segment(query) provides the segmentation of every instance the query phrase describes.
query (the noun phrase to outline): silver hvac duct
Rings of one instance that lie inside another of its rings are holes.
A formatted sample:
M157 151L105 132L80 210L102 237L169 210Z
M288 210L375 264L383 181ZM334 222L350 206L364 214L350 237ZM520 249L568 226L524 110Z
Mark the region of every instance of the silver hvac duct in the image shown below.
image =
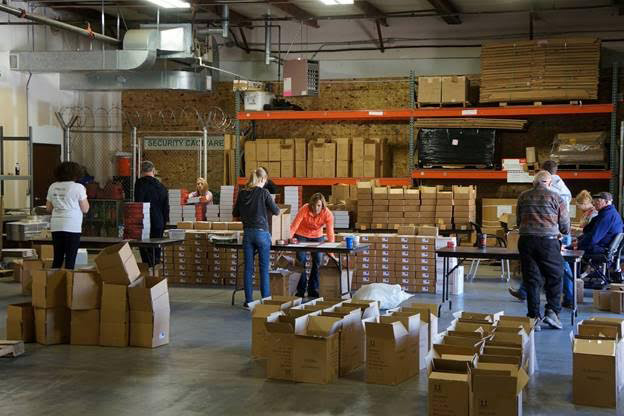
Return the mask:
M79 34L90 38L96 40L118 46L122 43L120 40L98 33L97 33L84 29L56 20L43 16L26 12L26 10L14 8L0 3L0 11L10 14L17 17L41 23L49 26Z
M272 37L270 19L270 11L265 21L265 63L266 65L270 65L271 61L271 49Z
M167 71L150 70L146 71L122 71L72 72L60 73L60 89L76 91L118 91L142 89L176 90L195 91L211 91L212 80L207 71L194 72L186 71Z
M229 18L230 14L229 11L229 7L227 4L222 6L222 25L221 29L214 28L202 29L197 29L197 35L201 35L220 34L223 38L228 38L229 28Z

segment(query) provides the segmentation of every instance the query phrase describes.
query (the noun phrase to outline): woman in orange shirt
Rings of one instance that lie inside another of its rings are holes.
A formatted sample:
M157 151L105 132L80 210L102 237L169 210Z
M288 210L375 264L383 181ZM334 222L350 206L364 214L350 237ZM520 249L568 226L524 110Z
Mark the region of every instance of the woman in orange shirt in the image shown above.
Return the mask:
M310 199L308 204L303 205L292 223L290 229L290 235L295 238L300 242L324 242L323 227L325 227L327 235L327 239L330 243L335 241L334 230L334 220L333 215L327 207L326 201L324 197L321 193L315 193ZM308 297L314 298L319 297L319 269L323 257L322 253L315 253L311 255L312 259L312 266L309 280L307 278L305 269L302 274L297 287L297 297L304 297L307 288ZM300 263L305 265L307 252L299 252L296 257Z

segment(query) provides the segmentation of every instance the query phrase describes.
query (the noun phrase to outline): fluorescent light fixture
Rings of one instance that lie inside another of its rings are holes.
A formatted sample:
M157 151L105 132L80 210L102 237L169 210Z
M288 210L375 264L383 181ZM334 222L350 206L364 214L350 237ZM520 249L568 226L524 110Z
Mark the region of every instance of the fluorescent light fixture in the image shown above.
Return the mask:
M175 8L190 8L190 3L184 1L178 0L149 0L147 1L151 3L162 8L170 9Z
M354 0L319 0L325 5L350 5L354 4Z

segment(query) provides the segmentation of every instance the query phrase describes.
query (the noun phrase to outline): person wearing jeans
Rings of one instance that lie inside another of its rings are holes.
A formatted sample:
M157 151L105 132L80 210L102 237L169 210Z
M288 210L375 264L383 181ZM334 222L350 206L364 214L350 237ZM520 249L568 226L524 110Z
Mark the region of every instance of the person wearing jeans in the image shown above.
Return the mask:
M566 235L570 234L570 220L566 205L562 197L551 190L552 177L548 171L539 171L534 177L533 188L524 192L519 196L517 206L517 220L520 236L518 245L524 286L527 294L527 316L544 322L554 329L563 329L559 318L561 307L561 295L564 261L561 252L561 245L559 239L559 234ZM540 310L540 294L543 287L547 299L543 319Z
M292 223L290 229L290 235L298 240L302 242L322 242L326 240L323 234L323 228L325 228L327 235L327 239L330 243L335 241L334 230L334 220L333 215L327 207L326 201L324 197L321 193L315 193L310 199L308 203L302 206ZM319 297L319 269L323 258L322 253L316 253L312 255L312 266L308 280L305 269L300 278L297 289L297 296L304 298L307 287L308 297L314 298ZM298 261L305 266L305 251L297 254Z
M277 215L281 212L268 191L264 187L267 181L267 176L265 170L257 169L252 172L246 186L239 191L232 215L239 218L243 222L244 278L245 300L243 307L249 309L248 304L253 301L253 278L255 253L258 254L260 274L259 278L260 282L261 296L266 297L271 296L269 280L269 261L271 242L271 235L269 231L268 214Z
M308 280L305 268L299 280L297 287L297 296L304 297L306 290L306 284L309 297L319 297L319 269L323 259L323 253L317 252L315 253L311 253L312 263L310 274L310 278ZM326 240L323 236L316 238L310 238L295 234L295 237L298 242L323 242ZM300 265L306 265L306 252L297 252L297 259Z
M46 207L51 214L50 226L54 251L53 268L59 268L74 269L81 236L83 215L88 212L89 208L85 187L75 181L83 176L83 169L76 162L63 162L55 169L54 174L56 181L50 185L47 196Z

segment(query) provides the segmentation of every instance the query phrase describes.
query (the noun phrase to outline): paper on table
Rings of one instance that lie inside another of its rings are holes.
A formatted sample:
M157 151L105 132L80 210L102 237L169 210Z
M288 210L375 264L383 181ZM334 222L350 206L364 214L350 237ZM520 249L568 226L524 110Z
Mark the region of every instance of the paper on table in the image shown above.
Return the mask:
M332 243L330 242L326 242L328 243L323 243L318 246L320 248L337 248L343 246L342 243L338 243L336 242Z
M301 242L303 243L291 244L288 246L295 247L314 247L319 246L319 243L315 242Z

